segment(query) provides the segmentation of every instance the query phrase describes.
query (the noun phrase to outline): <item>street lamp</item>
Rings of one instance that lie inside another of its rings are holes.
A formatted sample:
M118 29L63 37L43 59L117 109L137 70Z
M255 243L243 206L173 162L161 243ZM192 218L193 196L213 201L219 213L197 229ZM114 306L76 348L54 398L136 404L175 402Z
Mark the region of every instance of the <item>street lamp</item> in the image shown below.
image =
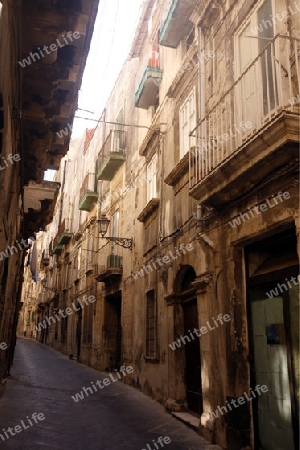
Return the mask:
M104 237L107 232L110 221L106 216L107 215L102 214L101 218L99 219L98 220L98 231L102 236L103 239Z
M99 234L101 234L102 238L104 238L110 241L114 242L118 245L123 246L121 247L132 249L133 242L132 238L111 237L104 236L107 232L110 221L106 216L105 214L102 214L100 218L99 220L98 218L98 230Z
M51 291L55 293L57 291L55 290L57 289L53 288L47 286L47 282L46 278L45 278L41 280L42 287L46 290L47 290Z

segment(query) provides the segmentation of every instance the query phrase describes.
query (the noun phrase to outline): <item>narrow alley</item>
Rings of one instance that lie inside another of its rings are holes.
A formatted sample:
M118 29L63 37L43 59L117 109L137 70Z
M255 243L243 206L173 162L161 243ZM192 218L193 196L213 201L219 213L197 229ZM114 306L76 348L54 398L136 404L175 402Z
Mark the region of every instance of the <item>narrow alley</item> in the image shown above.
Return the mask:
M299 450L300 446L299 423L300 401L300 232L299 209L300 84L300 0L0 0L0 449L170 450Z
M171 450L218 450L218 446L210 445L194 431L190 429L167 413L162 406L137 390L120 382L116 382L75 403L72 396L97 380L102 380L109 375L101 373L84 365L79 364L47 346L28 339L19 339L17 344L14 365L7 383L7 387L0 404L1 429L0 436L0 445L2 449L27 450L51 449L128 450L149 450L148 443L151 449L162 448L157 442L160 437L164 438L169 437L171 443L162 445ZM23 420L22 432L13 432L14 436L7 430L7 439L3 431L20 425ZM46 417L36 423L31 418L32 426L29 421L33 413L42 414ZM1 433L5 440L1 439Z

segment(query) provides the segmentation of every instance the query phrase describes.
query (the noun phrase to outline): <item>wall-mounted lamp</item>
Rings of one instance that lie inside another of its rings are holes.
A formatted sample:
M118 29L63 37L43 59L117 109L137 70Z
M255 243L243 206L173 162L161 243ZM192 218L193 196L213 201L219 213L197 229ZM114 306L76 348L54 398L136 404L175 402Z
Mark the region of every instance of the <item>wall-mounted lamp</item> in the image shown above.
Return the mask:
M118 245L123 246L121 247L132 249L133 241L133 239L131 238L110 237L104 236L107 232L110 221L103 213L100 219L98 219L98 230L99 234L101 234L102 238L104 238L110 241L114 242Z
M47 282L46 278L45 278L41 280L42 287L46 290L47 290L51 291L55 293L57 291L55 290L57 289L53 288L47 286Z

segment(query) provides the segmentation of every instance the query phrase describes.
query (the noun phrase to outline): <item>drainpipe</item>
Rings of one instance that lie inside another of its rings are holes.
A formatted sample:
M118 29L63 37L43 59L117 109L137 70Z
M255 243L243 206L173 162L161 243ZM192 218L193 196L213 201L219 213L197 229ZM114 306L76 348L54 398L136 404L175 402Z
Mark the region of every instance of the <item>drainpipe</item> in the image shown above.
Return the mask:
M204 39L202 27L198 26L198 48L199 70L199 120L202 121L205 116L205 70L204 55ZM198 133L200 133L199 150L197 161L198 162L201 157L203 137L205 136L205 122L200 124L200 130L198 127ZM197 209L197 213L198 217L202 217L202 206L198 205ZM197 156L197 150L196 153Z
M160 200L161 203L166 200L163 198L164 194L164 182L165 172L164 163L165 137L165 133L160 131L159 138L160 142L161 160L161 166L160 187ZM163 229L164 227L163 220L164 220L162 208L160 208L160 215L159 234L160 232L159 240L164 234L165 230Z
M59 227L61 223L61 222L63 206L64 190L65 181L66 177L66 170L67 160L65 160L64 165L63 175L62 179L61 190L61 199L60 203L59 220Z
M199 91L200 89L199 98L199 118L201 122L205 116L205 73L204 42L203 29L198 25L198 48L199 70ZM205 125L203 122L200 126L200 137L205 136ZM202 140L199 142L202 143Z

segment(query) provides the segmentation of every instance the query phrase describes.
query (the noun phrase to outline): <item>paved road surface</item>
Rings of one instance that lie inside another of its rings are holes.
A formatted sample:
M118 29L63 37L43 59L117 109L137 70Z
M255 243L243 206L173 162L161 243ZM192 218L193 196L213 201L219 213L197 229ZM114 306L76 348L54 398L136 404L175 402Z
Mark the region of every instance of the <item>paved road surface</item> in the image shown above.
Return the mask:
M75 403L70 397L98 380L103 380L107 375L70 360L65 356L48 347L28 339L18 339L14 363L5 393L0 400L0 449L29 450L48 449L79 450L161 450L216 450L220 447L210 445L194 431L190 429L167 413L162 406L135 389L120 382L115 382ZM156 440L161 436L170 438L172 443L160 445ZM41 420L42 416L35 417L36 425L32 417L33 413L42 413L45 418Z

